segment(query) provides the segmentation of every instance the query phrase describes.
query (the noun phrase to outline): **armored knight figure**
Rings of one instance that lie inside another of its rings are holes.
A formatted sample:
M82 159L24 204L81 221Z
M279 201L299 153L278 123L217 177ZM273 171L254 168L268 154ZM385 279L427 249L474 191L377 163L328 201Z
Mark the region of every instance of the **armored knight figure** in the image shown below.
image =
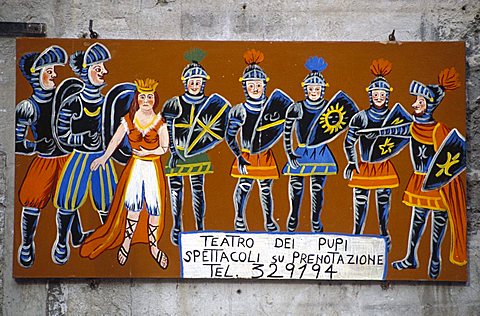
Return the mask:
M165 171L169 183L171 207L173 218L173 226L171 232L171 242L177 246L179 242L179 235L183 230L182 215L184 187L183 177L188 176L190 180L192 197L192 204L197 230L204 230L205 204L204 182L206 174L213 173L212 165L206 152L222 140L225 134L226 124L230 104L224 98L217 94L209 96L204 94L205 84L210 77L200 63L207 54L203 51L196 48L186 52L184 56L189 63L183 70L181 78L185 91L182 95L172 98L165 103L162 114L167 123L169 138L170 156Z
M37 155L32 162L20 187L19 198L22 205L22 242L18 252L18 262L23 268L28 268L33 265L35 258L35 247L34 238L41 210L45 207L54 194L58 178L69 154L59 147L52 131L53 98L56 86L55 81L57 74L54 66L64 66L67 61L67 55L64 49L55 45L49 47L40 53L27 53L20 58L19 65L21 72L33 88L33 94L27 99L22 101L16 106L15 150L17 154L26 155ZM75 213L72 222L72 244L77 247L82 243L86 236L82 231L79 215ZM29 129L33 137L33 141L26 138Z
M280 90L275 90L268 99L265 93L267 83L269 79L259 64L264 58L263 53L252 49L244 53L244 59L247 65L240 80L246 97L246 101L233 107L230 113L227 131L226 140L236 158L231 169L231 176L238 179L234 194L235 221L234 226L236 231L247 231L248 227L245 218L245 210L250 193L256 180L260 188L261 205L263 212L265 230L271 232L280 230L273 216L274 208L272 193L273 180L279 178L278 168L271 148L283 133L286 111L294 101ZM237 140L237 134L240 130L240 147Z
M390 111L388 107L390 92L393 90L385 78L391 71L392 64L388 61L383 59L373 60L370 69L375 77L366 89L369 95L370 107L357 113L350 122L349 127L344 143L344 148L348 164L344 172L344 178L350 181L348 186L353 188L354 204L354 225L353 234L362 234L368 210L370 190L375 190L378 217L380 229L380 235L385 237L387 249L390 250L391 240L388 230L388 223L392 188L398 187L399 181L394 165L387 159L378 163L372 160L372 151L377 150L374 146L375 140L367 138L364 134L360 136L356 133L361 130L366 129L382 127L389 118ZM359 141L360 161L357 157L356 143Z
M320 217L323 205L325 184L327 175L333 175L337 173L337 164L334 157L327 144L343 132L348 125L349 121L358 110L354 102L343 92L339 91L330 102L324 99L325 89L328 85L321 72L327 67L327 63L321 58L315 56L308 59L305 66L310 72L305 78L302 83L306 99L292 105L288 110L286 115L284 145L288 160L283 170L283 174L290 176L289 184L290 212L287 224L288 231L295 231L298 224L298 218L303 196L305 184L305 178L310 177L311 213L311 231L316 232L322 232L324 228ZM295 128L298 146L293 152L292 145L292 133Z
M428 271L430 278L437 279L441 270L441 246L449 221L452 239L449 262L461 266L466 264L466 211L465 190L463 184L457 176L466 168L466 151L465 140L456 129L452 130L442 123L435 120L432 115L445 96L445 91L454 90L460 86L459 75L454 68L447 68L439 74L439 84L426 85L415 80L410 83L409 93L417 98L412 105L414 121L410 123L401 124L395 127L384 128L361 132L370 138L386 136L395 136L406 137L410 142L410 149L412 165L414 171L407 185L403 198L403 203L412 207L412 216L406 255L404 259L392 263L393 268L398 270L418 268L417 249L429 215L431 214L432 225L430 257Z
M66 79L57 90L55 101L56 132L61 148L73 150L64 168L55 198L55 203L58 208L57 219L57 237L52 254L53 261L58 264L65 264L68 260L70 251L69 247L68 234L74 214L85 202L87 195L91 195L92 206L97 210L101 223L105 222L108 215L108 210L116 188L117 178L113 164L110 159L104 167L91 172L89 167L92 161L101 156L105 151L103 119L105 98L101 92L105 85L104 77L108 72L104 64L111 58L110 51L102 44L96 43L88 47L86 51L76 51L70 58L70 66L74 72L81 80L74 78Z

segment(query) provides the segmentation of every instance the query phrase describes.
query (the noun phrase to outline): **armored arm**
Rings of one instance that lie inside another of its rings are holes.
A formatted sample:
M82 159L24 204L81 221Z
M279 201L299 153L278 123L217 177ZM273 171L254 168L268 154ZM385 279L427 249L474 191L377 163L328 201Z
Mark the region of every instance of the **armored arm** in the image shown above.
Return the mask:
M241 151L236 137L240 127L244 124L246 119L246 115L245 111L241 105L237 105L230 110L227 127L227 130L225 138L227 143L229 147L233 153L237 158L241 157Z
M237 140L237 134L240 128L245 122L246 118L246 114L245 110L242 105L238 105L233 107L229 114L229 118L228 122L226 135L225 138L228 145L232 152L238 160L238 169L241 174L247 174L246 166L251 164L242 156L240 147Z
M299 165L297 161L298 156L293 152L292 145L292 134L294 126L295 121L299 119L303 116L301 105L298 102L288 108L286 115L286 119L284 127L285 128L284 141L284 148L291 166L298 169Z
M77 96L72 98L68 99L61 104L57 118L57 133L59 141L62 145L75 147L80 146L84 143L84 139L88 131L81 132L76 134L73 129L73 124L74 120L80 117L81 113L81 102Z
M366 126L367 121L366 117L363 112L359 112L353 116L351 122L350 120L349 128L346 135L344 143L344 149L348 163L344 171L344 178L350 180L353 174L354 169L358 172L358 162L356 148L356 144L358 140L359 136L357 132L363 128L363 126Z
M170 167L175 168L177 161L181 159L177 151L175 143L174 126L174 120L181 115L182 111L181 106L177 97L176 97L169 100L165 103L163 108L162 115L167 123L167 127L169 144L170 153L171 153Z
M364 125L365 127L367 122L366 116L362 111L353 116L348 129L344 142L344 149L346 156L348 162L357 164L358 162L357 157L356 144L358 140L359 136L358 130L362 130Z
M16 153L27 154L33 154L35 151L35 142L30 141L26 138L28 131L29 126L35 121L36 112L33 105L29 100L24 100L17 105L16 110L16 117L15 140L15 149Z
M44 138L42 139L36 139L38 135L34 135L35 141L31 141L27 139L28 128L38 120L38 114L32 102L28 100L24 100L17 105L16 110L16 118L15 141L15 152L21 154L30 155L36 153L45 154L49 154L53 152L55 148L55 144L53 140Z
M380 136L395 136L405 138L409 138L411 134L410 133L411 122L407 123L406 123L398 125L380 128L374 129L367 129L359 130L357 131L357 135L364 135L368 138L374 138Z

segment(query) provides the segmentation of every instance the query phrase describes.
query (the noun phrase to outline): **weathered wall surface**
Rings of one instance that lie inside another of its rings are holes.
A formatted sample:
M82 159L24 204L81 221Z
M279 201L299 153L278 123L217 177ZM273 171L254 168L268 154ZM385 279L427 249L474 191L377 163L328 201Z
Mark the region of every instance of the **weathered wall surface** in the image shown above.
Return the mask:
M469 281L468 285L458 284L393 283L385 284L364 282L352 283L308 282L188 281L126 280L122 281L100 280L93 283L89 280L16 282L11 276L13 221L14 127L15 39L0 38L0 173L0 304L5 315L112 314L128 315L155 314L243 314L248 311L268 315L278 312L295 315L310 314L383 314L415 314L476 315L480 310L480 158L480 131L478 127L480 112L480 3L474 0L464 1L447 0L401 1L353 1L301 0L297 1L221 0L204 1L188 0L120 0L86 1L2 0L0 4L0 21L45 22L48 27L48 37L79 38L87 32L89 19L95 19L94 27L102 38L134 39L237 40L386 41L391 30L396 29L397 39L403 41L437 41L464 40L467 48L468 138L468 199Z

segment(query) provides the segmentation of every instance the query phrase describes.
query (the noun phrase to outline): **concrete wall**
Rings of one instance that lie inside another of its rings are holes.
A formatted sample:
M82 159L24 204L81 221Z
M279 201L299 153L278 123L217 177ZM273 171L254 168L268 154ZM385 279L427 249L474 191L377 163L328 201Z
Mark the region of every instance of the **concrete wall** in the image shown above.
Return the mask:
M480 313L480 159L476 159L480 151L479 106L480 100L480 1L432 0L415 1L399 0L356 1L338 0L299 0L295 1L223 0L200 1L192 0L105 0L101 1L3 0L0 4L0 21L43 22L47 24L49 37L79 38L87 32L89 19L95 19L94 29L104 38L130 39L243 40L386 41L392 29L399 41L438 41L461 40L466 42L467 51L468 133L468 237L470 281L466 284L449 284L354 282L333 283L329 282L284 282L140 280L110 280L40 281L18 282L11 278L12 263L14 146L15 62L15 40L10 38L0 38L0 303L4 315L113 314L127 315L154 314L243 314L249 311L266 315L277 313L298 315L309 314L347 315L352 314L419 314L472 315Z

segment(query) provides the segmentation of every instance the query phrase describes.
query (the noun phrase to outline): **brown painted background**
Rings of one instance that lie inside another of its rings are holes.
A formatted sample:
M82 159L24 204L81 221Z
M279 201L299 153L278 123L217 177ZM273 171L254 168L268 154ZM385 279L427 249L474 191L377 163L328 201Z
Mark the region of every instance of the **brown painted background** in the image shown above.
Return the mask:
M245 100L239 79L244 69L243 52L252 48L263 51L265 58L261 65L270 78L267 88L268 95L276 88L280 88L297 101L305 98L300 83L308 72L303 66L308 57L315 55L323 57L329 65L322 74L330 85L324 97L329 100L338 90L342 90L355 100L360 110L368 108L368 96L364 89L374 77L368 69L373 59L384 58L392 62L394 68L386 78L394 89L390 96L390 107L399 102L411 113L410 105L415 99L407 92L411 80L436 84L439 72L445 68L454 66L460 74L463 87L449 92L435 113L436 119L458 129L464 136L466 127L465 60L464 42L426 43L301 42L242 42L99 40L111 51L112 59L105 64L109 72L105 79L108 84L102 91L105 95L115 84L150 77L159 81L158 91L161 105L170 97L184 93L180 78L183 68L187 63L183 58L184 52L196 46L208 53L202 64L212 78L206 84L205 94L219 93L234 105ZM19 278L87 277L110 278L178 278L180 265L178 248L169 242L172 218L168 200L165 221L165 229L159 247L168 254L170 262L167 270L162 270L152 258L147 245L133 245L126 266L120 266L116 260L117 250L106 251L95 260L80 258L77 249L73 248L68 263L60 267L51 261L51 249L56 237L55 209L51 203L42 210L35 238L36 256L34 265L29 269L22 268L17 262L17 250L21 240L21 206L18 200L18 190L32 158L16 155L13 277ZM430 218L418 249L419 269L399 271L392 269L390 263L406 256L411 209L401 202L403 191L412 172L409 151L407 146L393 161L400 178L400 187L392 190L389 228L392 238L392 249L389 255L387 280L428 280L428 261L430 249ZM209 230L233 231L234 214L232 198L236 180L229 175L234 156L223 141L209 153L215 173L206 176L205 184L206 206L205 227ZM343 176L346 161L343 149L344 134L329 145L338 163L339 174L327 178L322 219L326 232L351 233L353 225L352 192ZM17 58L28 52L40 52L50 45L61 45L69 55L78 50L83 50L96 41L83 39L17 39ZM289 213L288 176L282 176L273 185L276 218L282 231L286 231L286 221ZM450 231L448 227L442 249L442 270L438 280L467 281L467 269L449 263ZM258 186L255 185L247 205L247 218L250 231L263 231L263 217L258 196ZM101 223L88 198L80 211L84 230L94 229ZM183 216L185 230L189 231L195 228L188 181L186 181ZM371 192L369 211L364 234L379 234L374 192ZM298 231L310 231L310 196L308 185L305 191ZM16 103L31 96L31 88L17 67ZM280 172L287 160L281 139L273 148ZM68 65L56 68L58 76L56 83L74 75ZM122 169L121 165L116 165L118 177ZM161 159L166 163L168 154ZM461 177L465 184L465 173Z

